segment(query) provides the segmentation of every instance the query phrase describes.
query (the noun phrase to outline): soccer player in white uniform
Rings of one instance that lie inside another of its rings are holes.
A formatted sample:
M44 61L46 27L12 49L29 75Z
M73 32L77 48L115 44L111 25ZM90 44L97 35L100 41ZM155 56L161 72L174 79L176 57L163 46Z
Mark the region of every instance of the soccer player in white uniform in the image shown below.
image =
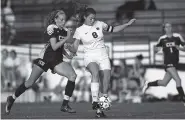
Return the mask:
M103 33L104 31L109 32L118 32L122 30L133 23L135 19L130 20L128 23L121 25L113 27L114 26L110 26L105 23L101 21L96 21L95 19L96 15L96 11L92 8L87 8L84 13L84 17L83 15L84 20L83 25L77 28L75 32L73 37L75 41L73 45L73 51L71 48L71 51L76 52L78 48L80 41L82 41L84 48L84 60L85 66L92 76L91 85L92 103L92 107L93 109L97 109L96 116L99 117L103 117L105 116L103 112L99 109L98 101L99 87L99 81L100 79L104 82L103 83L101 89L103 86L103 88L102 92L104 96L107 96L111 72L111 69L110 62L107 50L104 43L104 37ZM103 78L100 78L100 73L102 77Z

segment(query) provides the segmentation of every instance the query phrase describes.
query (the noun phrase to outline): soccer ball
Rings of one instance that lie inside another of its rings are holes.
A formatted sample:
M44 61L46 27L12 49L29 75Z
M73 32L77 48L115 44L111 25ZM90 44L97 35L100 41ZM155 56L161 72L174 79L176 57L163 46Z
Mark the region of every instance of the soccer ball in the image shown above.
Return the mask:
M111 101L109 97L107 96L103 96L99 98L99 104L101 109L104 110L109 110L111 106Z

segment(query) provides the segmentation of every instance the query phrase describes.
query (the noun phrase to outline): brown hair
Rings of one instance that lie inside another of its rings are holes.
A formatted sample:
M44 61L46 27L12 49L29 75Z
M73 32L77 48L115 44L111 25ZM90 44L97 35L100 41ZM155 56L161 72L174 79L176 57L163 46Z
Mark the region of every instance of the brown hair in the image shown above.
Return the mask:
M45 27L46 27L51 24L55 24L55 18L56 18L61 14L65 14L66 15L64 11L62 10L54 10L56 11L51 11L53 12L49 13L46 19L46 23Z

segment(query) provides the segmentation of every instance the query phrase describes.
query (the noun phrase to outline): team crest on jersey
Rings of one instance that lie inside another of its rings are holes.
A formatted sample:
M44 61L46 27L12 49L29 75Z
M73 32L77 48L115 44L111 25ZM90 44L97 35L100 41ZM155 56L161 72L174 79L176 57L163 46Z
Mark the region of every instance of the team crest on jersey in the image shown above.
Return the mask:
M175 46L175 42L168 42L167 44L166 42L166 47L174 47Z
M101 28L98 27L95 29L99 30Z

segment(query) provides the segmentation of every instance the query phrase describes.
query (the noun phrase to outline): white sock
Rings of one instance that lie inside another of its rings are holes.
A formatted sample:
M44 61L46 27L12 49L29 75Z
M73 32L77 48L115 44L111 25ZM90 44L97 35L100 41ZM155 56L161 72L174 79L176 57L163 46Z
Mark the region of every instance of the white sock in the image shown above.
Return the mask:
M64 100L68 100L69 102L70 97L66 95L64 95Z
M101 113L101 109L97 109L97 113Z
M98 102L98 98L99 88L99 83L97 82L92 82L91 85L91 89L92 101L94 102Z

